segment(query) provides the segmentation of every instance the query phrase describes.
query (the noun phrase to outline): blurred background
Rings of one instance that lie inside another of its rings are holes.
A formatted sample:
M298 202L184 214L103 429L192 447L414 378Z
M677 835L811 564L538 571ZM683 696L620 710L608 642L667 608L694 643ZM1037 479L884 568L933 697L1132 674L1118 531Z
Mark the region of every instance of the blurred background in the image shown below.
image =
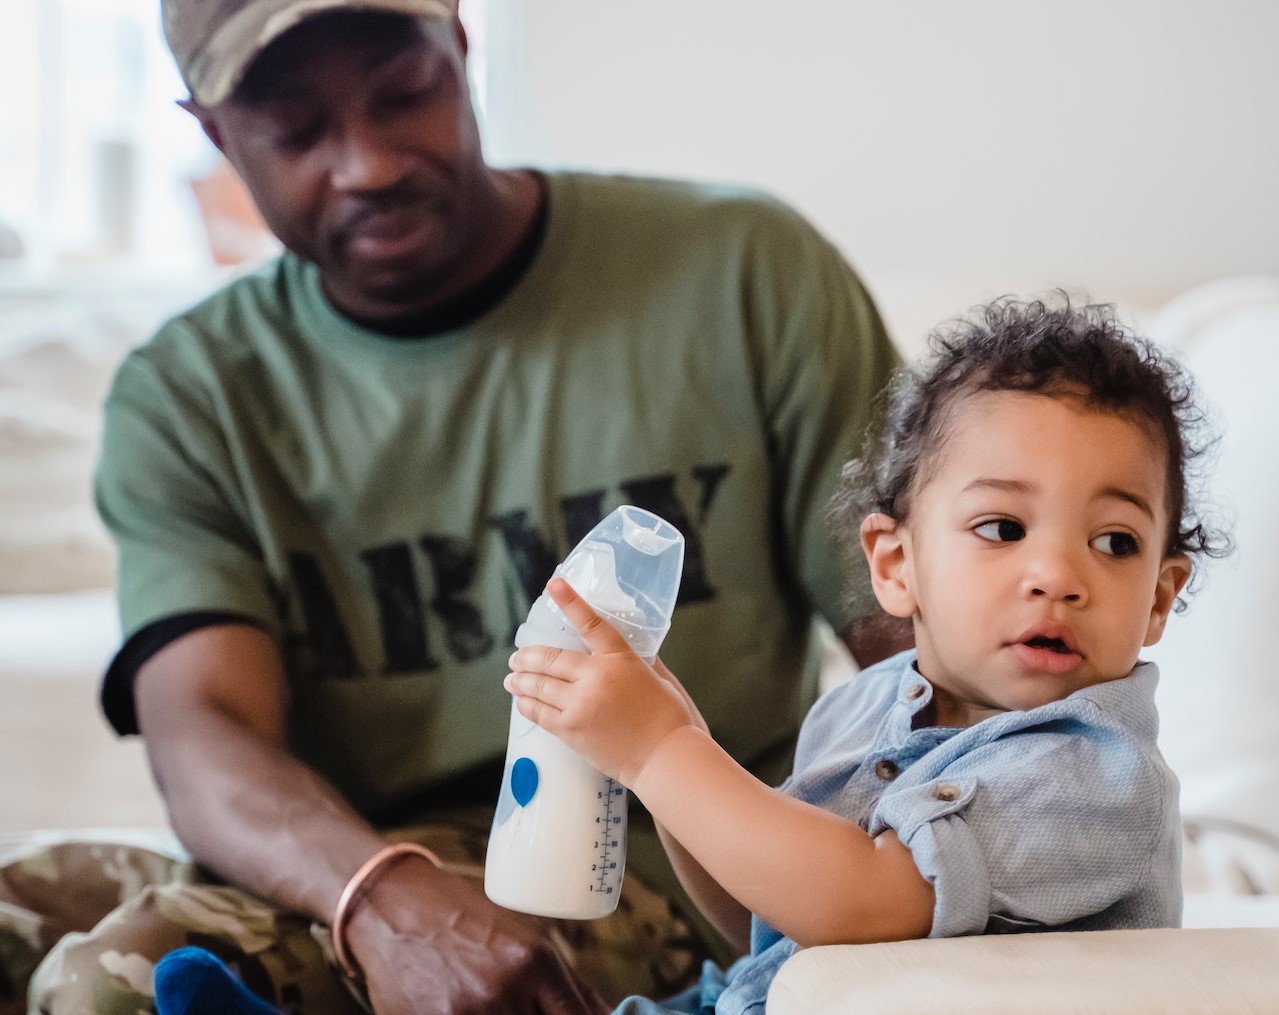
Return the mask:
M1066 285L1151 322L1178 305L1183 336L1205 318L1204 292L1257 306L1257 285L1279 286L1279 2L1263 0L1082 0L1029 3L1019 0L789 0L647 0L642 5L578 0L461 0L471 42L470 70L490 159L498 163L687 177L760 186L800 208L859 268L903 350L915 351L928 327L990 296ZM0 691L9 703L0 719L0 831L42 825L160 821L137 745L111 741L92 705L94 685L117 636L111 599L114 560L88 498L101 401L115 363L162 319L275 249L242 191L177 101L185 94L160 37L158 0L0 0L0 626ZM1269 338L1247 355L1279 356ZM1259 362L1254 375L1272 378L1279 364Z
M1269 0L1078 0L1072 4L982 0L889 4L850 0L650 0L642 5L565 0L461 0L472 39L471 70L490 157L498 163L581 167L756 184L795 204L827 232L866 276L903 344L912 346L934 321L989 294L1067 284L1147 310L1207 279L1279 270L1279 5ZM268 248L221 178L213 150L174 103L184 92L161 41L156 0L9 0L1 5L0 220L9 227L0 243L0 285L90 278L103 269L138 281L195 276L212 263L255 258Z

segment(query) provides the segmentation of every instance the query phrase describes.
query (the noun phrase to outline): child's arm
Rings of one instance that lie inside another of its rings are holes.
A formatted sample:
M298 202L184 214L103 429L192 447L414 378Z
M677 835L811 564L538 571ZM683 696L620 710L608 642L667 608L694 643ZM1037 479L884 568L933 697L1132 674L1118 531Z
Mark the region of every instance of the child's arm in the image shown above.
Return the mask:
M743 954L750 950L750 911L713 879L687 850L660 823L656 823L659 838L684 890L708 922L736 949Z
M660 822L655 821L656 830L673 869L685 891L704 916L723 937L743 953L749 950L750 930L750 912L716 881ZM710 735L709 728L688 692L660 659L656 659L653 664L655 672L674 687L686 703L696 726Z
M713 741L676 683L665 678L630 650L623 639L561 580L553 580L547 590L592 651L591 656L537 646L514 653L505 687L517 696L520 713L555 734L605 772L630 787L705 872L741 904L802 945L911 938L929 933L935 893L916 867L909 851L889 832L872 839L854 823L768 787L742 768Z

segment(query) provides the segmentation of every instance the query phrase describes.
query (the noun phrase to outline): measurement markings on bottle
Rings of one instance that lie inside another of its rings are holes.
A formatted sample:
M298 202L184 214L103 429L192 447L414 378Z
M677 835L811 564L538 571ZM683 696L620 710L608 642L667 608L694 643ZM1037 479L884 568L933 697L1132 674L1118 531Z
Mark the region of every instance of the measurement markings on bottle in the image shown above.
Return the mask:
M596 793L601 808L595 819L597 836L593 843L597 853L596 861L591 865L593 877L590 891L611 894L617 890L621 874L617 857L622 845L618 832L623 822L625 810L625 788L606 776L603 788Z

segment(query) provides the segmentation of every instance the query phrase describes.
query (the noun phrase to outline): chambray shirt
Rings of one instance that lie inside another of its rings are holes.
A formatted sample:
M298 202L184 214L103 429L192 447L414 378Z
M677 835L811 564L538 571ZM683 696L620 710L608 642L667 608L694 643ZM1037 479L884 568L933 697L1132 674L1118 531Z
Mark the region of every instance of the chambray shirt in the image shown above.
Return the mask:
M912 727L913 717L930 703L933 688L916 669L912 650L878 664L822 697L810 712L800 733L793 774L783 785L784 792L854 820L873 836L891 828L909 849L919 870L936 889L931 937L1044 930L1176 927L1181 920L1179 785L1157 750L1156 666L1140 662L1128 677L1083 689L1066 698L1031 710L1003 713L966 728ZM661 1005L635 998L622 1003L617 1015L655 1015L660 1012L712 1012L723 1015L762 1011L771 980L797 946L758 918L752 920L751 953L723 972L709 964L698 987Z

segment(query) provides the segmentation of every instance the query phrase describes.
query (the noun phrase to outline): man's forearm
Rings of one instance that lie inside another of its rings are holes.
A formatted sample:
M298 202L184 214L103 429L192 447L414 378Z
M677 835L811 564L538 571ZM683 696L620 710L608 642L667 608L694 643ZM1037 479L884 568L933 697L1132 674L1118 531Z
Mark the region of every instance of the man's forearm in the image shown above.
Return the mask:
M285 908L328 921L347 878L382 844L376 832L314 771L230 717L211 710L147 738L152 764L177 835L196 860L228 881Z

